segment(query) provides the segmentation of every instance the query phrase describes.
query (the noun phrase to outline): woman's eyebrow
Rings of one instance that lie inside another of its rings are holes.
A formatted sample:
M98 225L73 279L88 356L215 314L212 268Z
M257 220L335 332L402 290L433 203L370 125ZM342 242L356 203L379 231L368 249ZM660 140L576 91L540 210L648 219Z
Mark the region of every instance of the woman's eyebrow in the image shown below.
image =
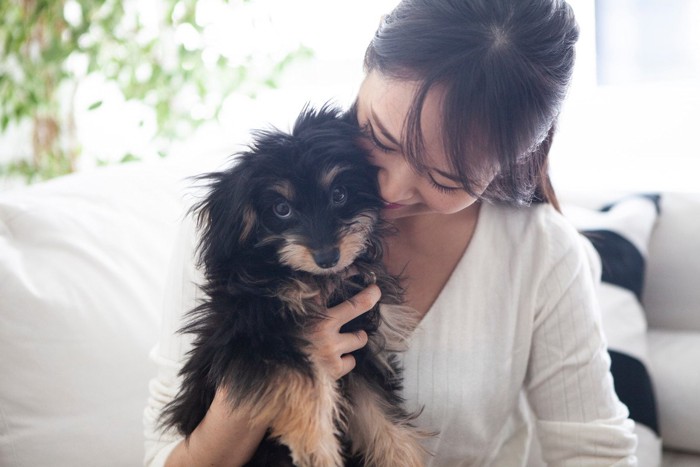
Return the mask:
M398 147L402 147L401 143L388 131L376 114L373 109L370 108L370 112L374 121L375 125L384 137L391 143Z

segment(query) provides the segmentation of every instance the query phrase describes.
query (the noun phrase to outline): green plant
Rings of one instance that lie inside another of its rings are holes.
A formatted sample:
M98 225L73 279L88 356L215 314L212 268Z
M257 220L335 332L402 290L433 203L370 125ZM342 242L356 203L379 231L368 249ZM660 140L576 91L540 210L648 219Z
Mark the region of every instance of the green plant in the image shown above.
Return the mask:
M244 92L252 95L262 87L274 87L288 65L312 54L305 46L297 46L282 56L266 57L237 53L235 58L211 50L202 38L207 26L198 16L199 0L156 0L147 3L156 6L157 13L148 18L141 12L144 2L108 0L0 0L0 112L0 130L4 133L13 126L31 124L32 159L0 165L0 175L22 175L27 180L47 178L73 171L82 148L76 138L75 111L75 95L79 85L88 76L96 73L117 84L125 99L140 101L153 110L157 123L157 138L166 143L172 138L184 136L206 120L216 118L226 97L235 92ZM193 115L190 108L177 104L186 91L190 102L194 100L210 109L206 114ZM244 13L252 0L207 0ZM97 100L87 110L99 108L103 101ZM128 154L123 161L134 160L138 155ZM247 44L231 44L241 49Z

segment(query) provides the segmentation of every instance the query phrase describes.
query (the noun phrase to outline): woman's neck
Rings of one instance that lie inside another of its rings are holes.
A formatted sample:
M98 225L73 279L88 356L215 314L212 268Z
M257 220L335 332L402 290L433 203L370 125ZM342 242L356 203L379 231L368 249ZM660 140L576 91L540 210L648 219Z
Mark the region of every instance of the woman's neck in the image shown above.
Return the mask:
M451 215L429 214L399 219L393 222L398 232L386 239L386 252L384 261L390 273L402 276L406 292L406 304L414 308L423 316L428 310L443 288L465 252L475 231L480 209L480 204L476 203L464 210Z
M464 242L460 241L466 239L467 244L474 230L478 219L480 207L480 202L475 203L459 212L452 214L426 214L397 219L392 223L396 229L396 234L389 237L388 242L389 247L401 245L401 249L412 251L412 255L421 255L444 251L445 247Z

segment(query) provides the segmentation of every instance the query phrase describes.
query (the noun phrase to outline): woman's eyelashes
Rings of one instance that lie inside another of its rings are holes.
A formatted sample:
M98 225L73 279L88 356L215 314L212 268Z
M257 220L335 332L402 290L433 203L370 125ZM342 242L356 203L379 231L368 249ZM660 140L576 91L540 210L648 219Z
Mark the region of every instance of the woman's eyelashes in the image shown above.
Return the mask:
M442 193L449 194L455 193L462 190L462 187L446 186L436 182L432 175L428 175L428 178L433 188Z
M363 127L363 131L369 138L375 147L384 152L393 152L397 150L388 146L382 143L377 137L373 127L368 121Z

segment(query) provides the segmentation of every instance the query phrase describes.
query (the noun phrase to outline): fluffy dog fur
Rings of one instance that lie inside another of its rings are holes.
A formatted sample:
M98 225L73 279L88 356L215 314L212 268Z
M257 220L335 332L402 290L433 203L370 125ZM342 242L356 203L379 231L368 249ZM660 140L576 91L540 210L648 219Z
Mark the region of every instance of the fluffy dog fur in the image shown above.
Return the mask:
M382 246L379 235L385 230L378 215L383 203L378 194L376 171L367 161L360 141L362 136L353 118L327 106L318 110L304 109L290 135L274 130L258 132L248 150L237 157L232 168L203 176L210 189L207 197L195 207L200 233L199 260L204 272L206 300L190 313L190 320L182 331L194 334L194 345L181 372L183 380L180 392L163 413L162 424L189 436L205 415L218 386L227 388L230 405L255 423L269 427L268 434L248 465L316 467L355 465L408 467L422 465L421 433L411 426L412 417L401 408L399 372L392 353L399 350L413 323L409 312L400 306L401 290L398 280L386 272L381 263ZM337 382L314 361L304 332L324 319L326 307L347 299L372 281L382 289L382 304L347 324L342 331L367 330L370 342L355 354L357 368Z

